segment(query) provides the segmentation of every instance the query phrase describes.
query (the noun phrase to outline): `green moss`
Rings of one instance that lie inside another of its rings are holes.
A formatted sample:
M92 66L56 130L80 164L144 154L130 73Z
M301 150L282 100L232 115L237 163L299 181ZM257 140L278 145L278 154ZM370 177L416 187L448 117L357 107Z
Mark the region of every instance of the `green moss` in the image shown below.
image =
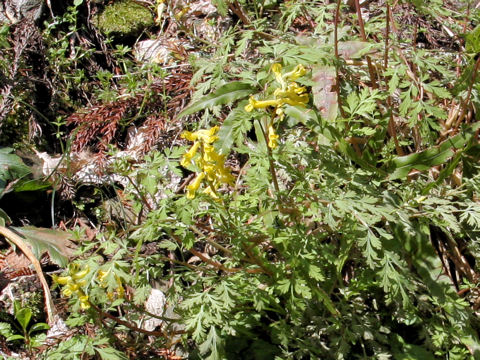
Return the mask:
M97 26L100 31L105 34L122 37L129 36L137 36L146 28L153 25L154 21L152 13L148 9L141 5L129 0L121 0L107 6L104 10L95 20Z

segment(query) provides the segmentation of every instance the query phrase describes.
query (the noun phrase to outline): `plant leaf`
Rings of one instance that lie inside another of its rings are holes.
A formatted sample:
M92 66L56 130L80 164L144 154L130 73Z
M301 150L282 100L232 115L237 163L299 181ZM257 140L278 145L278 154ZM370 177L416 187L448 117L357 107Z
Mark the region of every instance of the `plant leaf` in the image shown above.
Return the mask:
M11 220L7 213L2 209L0 207L0 226L4 226L9 224L10 222L11 224Z
M22 308L15 313L15 317L21 326L24 331L26 331L27 328L32 316L32 311L28 308Z
M29 330L29 332L30 334L34 332L45 330L49 330L50 328L50 326L48 324L44 323L35 323L34 326L33 324Z
M30 245L35 256L39 259L44 252L48 252L52 261L61 267L68 265L68 259L72 252L72 242L68 240L70 234L59 230L55 230L28 226L24 227L13 227L14 230L23 235L25 242Z
M14 191L16 192L31 191L44 190L50 188L51 186L49 183L42 181L38 179L22 179L17 183L15 184Z
M10 336L6 338L6 341L20 340L24 339L24 336L17 334Z
M234 143L241 143L245 135L252 127L252 120L251 122L252 115L244 110L243 107L247 103L243 101L233 110L232 110L223 123L218 133L219 140L215 143L215 147L223 154L229 153Z
M99 348L101 347L96 347L95 349L96 351L100 356L102 360L126 360L128 359L125 354L111 347Z
M471 127L463 132L451 138L446 140L439 145L430 148L420 152L404 156L396 157L393 160L387 168L387 170L390 174L388 177L389 180L393 180L407 177L409 172L414 169L422 171L430 169L431 167L445 163L448 159L455 155L456 151L455 150L463 147L474 135L475 131L480 128L480 123L476 123Z
M10 181L19 179L31 173L30 168L23 163L22 159L19 156L9 153L13 150L10 148L0 148L0 199L4 194L7 183Z
M179 118L188 115L192 114L204 109L213 107L213 106L226 104L245 97L250 94L251 94L253 89L251 85L247 83L239 81L228 83L222 86L212 93L206 96L200 100L190 105L185 109L178 115Z
M371 51L372 45L367 42L363 41L353 40L355 41L344 41L338 43L338 49L339 55L343 57L344 59L359 58Z
M313 68L312 78L315 83L312 87L313 99L314 104L320 112L323 118L328 122L334 121L337 117L338 105L337 93L334 89L336 85L336 71L334 67L324 66Z
M465 49L467 53L472 54L476 54L480 52L480 25L477 25L474 30L465 35Z

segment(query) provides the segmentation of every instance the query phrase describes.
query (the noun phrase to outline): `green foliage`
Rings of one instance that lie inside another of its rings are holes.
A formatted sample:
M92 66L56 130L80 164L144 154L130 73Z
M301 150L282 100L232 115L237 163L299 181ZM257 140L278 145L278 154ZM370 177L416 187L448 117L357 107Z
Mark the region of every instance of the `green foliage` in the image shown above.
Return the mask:
M19 180L30 174L31 172L30 168L24 164L20 157L12 153L13 149L9 148L0 148L0 162L2 166L0 170L0 197L5 194L8 183Z
M478 305L477 284L480 221L478 199L480 180L478 133L480 126L473 115L479 107L478 86L473 80L478 68L471 54L478 52L474 30L466 39L466 55L445 48L423 49L403 37L414 32L400 15L393 17L404 25L386 27L387 9L382 4L364 25L367 41L359 39L360 25L347 7L340 4L340 21L334 21L334 2L214 1L220 15L233 11L242 21L223 33L217 44L206 46L191 58L195 91L190 104L174 118L196 120L181 126L201 130L217 124L221 128L202 151L212 144L235 176L235 182L217 187L212 195L198 192L192 200L184 195L191 168L184 163L187 144L183 142L148 153L142 160L121 157L108 170L124 178L122 190L114 189L121 216L107 220L99 215L100 231L79 243L78 258L56 282L62 286L61 293L68 298L69 327L96 327L98 334L94 339L81 332L48 352L48 359L78 359L86 356L107 359L127 358L115 347L122 346L143 355L148 347L167 348L176 344L193 359L330 359L391 358L396 359L479 358L479 323L472 308ZM154 66L139 70L127 56L131 49L120 45L114 53L125 74L119 78L107 69L95 72L95 95L105 103L144 92L156 77L165 78L169 74ZM71 90L86 79L79 66L67 76L63 73L73 63L68 54L69 34L53 23L45 32L51 38L51 68L61 70L64 89ZM437 2L415 1L419 24L460 17ZM153 287L163 290L166 300L165 311L154 315L163 322L152 332L141 327L152 316L143 309ZM13 154L3 153L10 166L3 173L4 185L29 173ZM56 262L65 267L60 248L28 235L39 253L47 248ZM58 22L75 28L80 0ZM97 19L100 28L102 16L126 2L115 2ZM285 76L300 65L307 69L297 76ZM124 123L125 127L143 115L142 110ZM463 76L457 77L457 65L464 62ZM82 60L93 55L89 50L82 49ZM142 28L151 24L151 17L145 23L134 21ZM148 342L147 335L156 336L154 345ZM408 1L395 9L410 9ZM415 34L429 31L420 27Z
M479 53L480 51L480 25L477 25L474 30L465 35L466 42L465 49L468 54L475 55Z
M43 254L47 252L53 262L59 266L64 267L68 265L68 254L69 256L68 242L69 234L58 230L45 229L28 226L22 227L11 227L17 232L22 235L26 243L30 245L35 256L39 259L41 258Z
M10 46L10 45L7 39L7 34L8 36L10 28L8 25L4 24L0 27L0 47L3 49L9 48Z
M192 114L204 109L212 107L218 105L223 105L244 97L252 92L252 88L250 84L245 83L241 82L233 82L224 85L211 94L207 96L195 103L189 106L180 113L179 116L180 117Z
M405 178L411 170L427 170L436 165L444 164L455 155L457 157L461 156L462 152L467 150L473 145L471 140L475 133L480 127L480 123L476 123L465 131L453 137L446 140L441 144L420 152L401 157L397 157L392 160L392 165L389 169L390 174L388 179L393 180L400 178ZM445 176L443 176L439 179L444 180Z
M98 15L95 21L96 25L102 33L109 35L124 36L137 36L146 28L153 25L153 16L149 9L131 0L122 0L106 6L102 13Z
M15 322L11 323L6 323L4 322L0 323L0 334L6 338L6 341L11 341L22 340L30 352L34 347L40 347L43 343L45 339L45 333L39 334L33 334L42 331L47 330L50 328L48 324L39 322L37 323L31 324L32 314L32 310L28 307L22 307L20 301L14 301L14 316ZM13 325L16 331L12 330L12 325Z
M14 149L8 148L0 148L0 199L7 193L14 191L15 192L29 191L44 190L50 188L50 184L40 180L30 178L32 171L23 161L18 155L12 153ZM11 222L11 220L6 212L0 208L0 227Z
M107 345L104 338L93 339L85 335L76 335L71 338L61 343L55 351L48 352L47 359L52 360L78 360L85 356L89 356L91 357L98 356L103 360L123 360L127 359L125 354Z

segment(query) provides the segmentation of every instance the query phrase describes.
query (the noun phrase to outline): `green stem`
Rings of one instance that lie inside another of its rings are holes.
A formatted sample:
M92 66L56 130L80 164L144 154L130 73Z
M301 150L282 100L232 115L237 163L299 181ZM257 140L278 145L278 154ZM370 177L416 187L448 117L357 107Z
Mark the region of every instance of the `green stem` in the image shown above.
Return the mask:
M279 197L280 192L277 175L276 174L271 148L268 145L268 137L265 129L262 123L262 122L259 121L260 126L265 142L267 148L267 152L269 161L269 169L271 174L274 187L277 194L277 197Z

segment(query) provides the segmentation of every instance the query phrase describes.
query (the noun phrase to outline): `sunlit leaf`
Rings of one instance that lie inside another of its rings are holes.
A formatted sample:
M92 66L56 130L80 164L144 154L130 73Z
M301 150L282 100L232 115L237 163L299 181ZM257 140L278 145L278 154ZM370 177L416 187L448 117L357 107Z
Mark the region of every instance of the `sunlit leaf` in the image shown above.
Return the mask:
M335 89L336 83L336 72L335 67L321 66L313 69L312 78L315 83L312 87L313 99L314 104L321 114L324 119L329 122L333 121L337 118L338 104L337 93Z
M29 227L13 227L14 230L24 236L26 242L30 245L35 256L39 259L47 251L52 261L62 267L68 266L68 260L72 253L73 243L68 240L70 236L69 234L63 231L32 227L28 226Z
M480 128L480 123L476 123L468 129L445 141L439 145L430 148L420 152L404 156L394 158L389 166L387 171L391 174L387 177L391 180L403 178L407 177L410 171L414 169L422 171L427 170L434 166L442 164L446 162L474 136L475 131Z
M237 100L245 97L252 93L253 89L251 85L244 82L237 81L235 82L227 83L219 88L209 95L206 96L200 100L190 105L185 109L178 115L179 118L188 115L198 112L198 111L218 105L222 105L233 102Z

